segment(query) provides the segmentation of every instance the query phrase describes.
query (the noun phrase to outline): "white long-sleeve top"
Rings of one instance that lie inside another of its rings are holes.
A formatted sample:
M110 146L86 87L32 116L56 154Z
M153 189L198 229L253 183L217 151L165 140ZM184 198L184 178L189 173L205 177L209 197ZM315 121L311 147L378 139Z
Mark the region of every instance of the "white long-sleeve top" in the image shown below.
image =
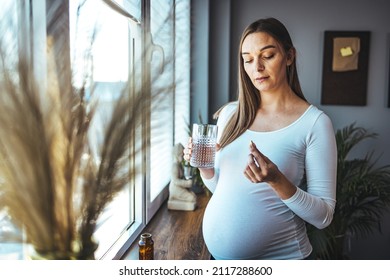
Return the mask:
M332 221L335 204L337 159L337 152L334 131L331 121L326 114L311 104L301 117L288 126L278 130L269 132L259 132L248 130L227 146L217 152L214 177L210 179L202 178L205 184L213 194L205 211L203 223L203 233L205 242L211 254L217 259L304 259L311 253L312 248L307 236L305 221L319 228L324 228ZM249 151L249 144L251 139L261 152L277 165L279 169L297 188L296 194L283 201L267 183L252 183L244 175L244 169L247 163ZM232 113L236 110L237 104L233 103L228 105L222 110L217 123L220 135ZM306 171L307 189L303 190L298 187Z

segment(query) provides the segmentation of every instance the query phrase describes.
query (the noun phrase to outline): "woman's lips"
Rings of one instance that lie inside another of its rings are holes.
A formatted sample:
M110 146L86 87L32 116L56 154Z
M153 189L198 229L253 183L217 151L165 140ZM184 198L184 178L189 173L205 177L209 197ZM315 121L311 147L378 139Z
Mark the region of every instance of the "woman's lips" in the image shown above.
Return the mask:
M267 78L268 80L268 77L258 77L260 78L256 78L255 80L260 83L264 82Z

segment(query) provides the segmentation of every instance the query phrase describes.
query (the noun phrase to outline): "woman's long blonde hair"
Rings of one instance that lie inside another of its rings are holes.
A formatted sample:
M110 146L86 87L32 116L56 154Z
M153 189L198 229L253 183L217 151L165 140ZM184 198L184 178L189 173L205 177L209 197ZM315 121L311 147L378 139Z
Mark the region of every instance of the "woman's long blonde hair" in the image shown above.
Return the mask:
M286 54L287 53L294 48L291 38L285 26L278 20L274 18L259 19L246 27L241 37L238 55L238 63L239 67L238 72L238 107L237 109L228 122L221 136L220 142L221 148L225 147L232 142L247 130L253 122L256 116L257 111L260 106L261 100L259 92L255 87L250 79L244 70L243 61L241 54L242 44L246 37L250 34L258 32L265 32L274 38L282 47ZM305 100L306 100L302 92L297 74L296 61L295 56L292 63L292 64L286 67L286 72L289 85L296 95ZM220 110L214 116L218 117Z

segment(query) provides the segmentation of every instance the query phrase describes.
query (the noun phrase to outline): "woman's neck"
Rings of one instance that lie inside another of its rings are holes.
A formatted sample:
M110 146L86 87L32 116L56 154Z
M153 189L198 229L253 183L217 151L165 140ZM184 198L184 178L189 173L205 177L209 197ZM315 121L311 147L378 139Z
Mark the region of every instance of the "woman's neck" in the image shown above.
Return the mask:
M261 101L260 108L258 109L270 112L274 112L276 111L283 110L292 106L300 99L292 90L289 86L282 88L277 91L269 92L262 92L260 93L261 97Z

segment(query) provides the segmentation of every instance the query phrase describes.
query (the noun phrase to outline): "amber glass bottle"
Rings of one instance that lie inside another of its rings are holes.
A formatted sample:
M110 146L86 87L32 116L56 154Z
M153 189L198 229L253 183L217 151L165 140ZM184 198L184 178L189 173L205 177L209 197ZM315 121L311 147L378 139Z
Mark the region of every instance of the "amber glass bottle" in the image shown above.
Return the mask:
M154 242L152 238L152 234L148 233L143 233L142 235L141 233L140 239L138 243L139 247L139 260L153 260L154 258Z

